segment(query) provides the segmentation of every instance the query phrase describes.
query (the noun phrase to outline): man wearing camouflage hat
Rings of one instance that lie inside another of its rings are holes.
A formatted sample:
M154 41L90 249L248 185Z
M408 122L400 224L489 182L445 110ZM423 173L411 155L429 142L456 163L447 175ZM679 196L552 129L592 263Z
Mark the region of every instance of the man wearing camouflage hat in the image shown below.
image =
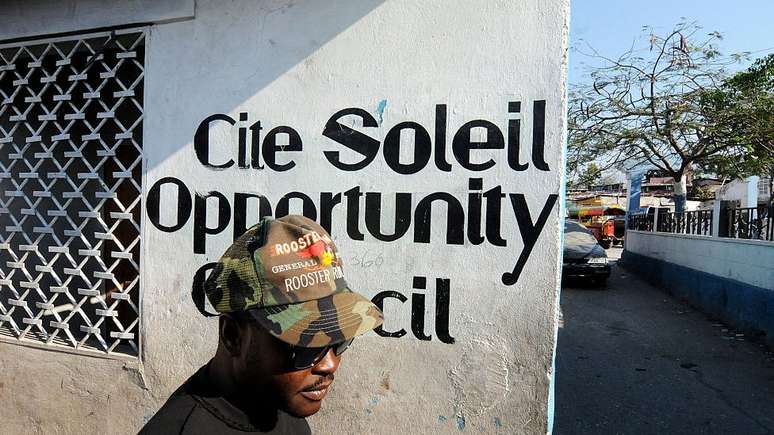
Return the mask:
M344 279L341 259L329 235L316 223L302 216L291 215L276 220L266 219L248 230L227 249L206 280L194 279L192 294L196 306L205 316L214 316L205 310L205 296L220 315L218 348L213 359L201 368L178 389L143 429L140 433L183 433L187 434L257 432L280 434L298 434L311 433L304 418L317 412L332 383L343 352L356 337L381 325L383 318L379 309L367 299L351 290Z

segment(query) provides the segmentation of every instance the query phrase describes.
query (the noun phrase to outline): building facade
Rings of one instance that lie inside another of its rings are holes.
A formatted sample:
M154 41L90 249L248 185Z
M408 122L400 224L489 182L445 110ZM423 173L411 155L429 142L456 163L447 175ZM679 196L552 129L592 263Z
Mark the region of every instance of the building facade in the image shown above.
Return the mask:
M149 419L175 388L215 353L217 321L200 316L189 298L193 275L206 273L233 239L262 217L301 212L328 228L342 253L349 283L385 309L386 324L350 349L322 411L309 420L316 433L456 433L464 429L478 432L543 433L550 429L558 292L559 260L569 1L565 0L508 2L373 0L295 1L291 0L11 1L0 7L0 403L1 433L134 433Z

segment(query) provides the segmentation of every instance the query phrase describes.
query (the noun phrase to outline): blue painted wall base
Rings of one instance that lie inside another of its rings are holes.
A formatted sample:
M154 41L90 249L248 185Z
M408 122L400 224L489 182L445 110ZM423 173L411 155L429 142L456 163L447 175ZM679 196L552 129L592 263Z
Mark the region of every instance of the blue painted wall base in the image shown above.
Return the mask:
M649 257L624 250L620 262L623 267L650 283L664 289L674 296L685 300L689 303L707 314L751 335L765 334L764 340L768 346L774 348L774 290L766 289Z

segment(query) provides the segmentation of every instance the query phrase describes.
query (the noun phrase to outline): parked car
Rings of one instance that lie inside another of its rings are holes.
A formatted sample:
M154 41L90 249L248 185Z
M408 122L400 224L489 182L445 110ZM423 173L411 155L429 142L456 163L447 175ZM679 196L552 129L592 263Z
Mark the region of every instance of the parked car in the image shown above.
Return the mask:
M586 280L593 284L603 285L610 275L611 270L605 250L598 242L593 233L578 221L565 220L563 264L562 272L563 278L578 278Z

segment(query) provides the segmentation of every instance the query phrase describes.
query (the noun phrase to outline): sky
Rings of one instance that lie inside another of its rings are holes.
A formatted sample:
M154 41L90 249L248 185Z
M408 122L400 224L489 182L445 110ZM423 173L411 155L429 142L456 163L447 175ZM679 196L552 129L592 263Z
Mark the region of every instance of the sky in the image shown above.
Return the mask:
M634 39L642 35L642 25L653 26L658 34L663 34L672 30L683 16L689 22L696 21L706 32L719 31L724 37L720 44L721 53L753 51L752 58L761 57L774 52L774 0L648 0L571 0L569 80L570 85L586 78L583 64L596 65L597 61L583 56L571 48L588 43L603 55L616 57L630 48ZM738 66L742 70L750 62Z

